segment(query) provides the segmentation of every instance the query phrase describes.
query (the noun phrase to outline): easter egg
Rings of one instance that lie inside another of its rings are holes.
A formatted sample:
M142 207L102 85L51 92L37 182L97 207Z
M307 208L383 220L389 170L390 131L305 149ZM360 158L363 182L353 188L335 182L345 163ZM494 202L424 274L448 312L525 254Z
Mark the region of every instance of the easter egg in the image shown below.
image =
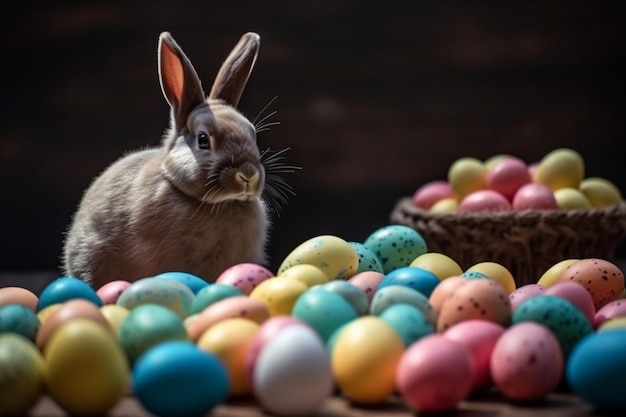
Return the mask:
M509 294L509 299L511 306L512 313L516 310L519 304L520 304L527 299L537 295L544 294L547 287L538 284L534 284L526 284L516 288L516 290Z
M229 390L229 396L236 396L251 393L251 380L246 368L246 359L248 347L251 340L258 330L260 325L253 321L243 318L236 317L223 320L210 327L201 335L196 343L200 349L213 353L223 361L228 371L230 377Z
M366 293L358 286L349 281L339 280L333 280L315 287L312 290L323 289L327 291L334 292L342 296L354 309L358 315L364 315L368 313L369 309L369 299Z
M355 274L366 271L370 271L383 272L382 266L377 256L367 247L363 243L350 241L349 243L355 250L357 254L358 258L358 265L357 270Z
M429 212L435 214L443 214L458 213L458 200L455 198L449 197L451 198L445 198L438 201L434 204L430 208Z
M333 394L333 375L331 371L330 360L322 340L316 332L308 326L301 325L285 326L278 331L272 339L266 342L259 352L254 366L253 381L253 391L262 408L274 415L285 416L310 416L316 414L326 400Z
M362 316L346 324L342 329L334 343L331 355L331 363L332 373L337 386L343 396L352 402L359 404L376 404L382 402L395 391L395 377L397 366L404 349L404 345L401 338L392 327L379 317L371 316Z
M507 211L511 209L511 204L507 198L501 194L495 191L487 189L474 191L466 195L459 203L458 212L461 213L487 212L494 211Z
M440 282L435 288L428 299L428 301L432 308L438 312L440 312L443 305L460 286L463 285L471 279L465 276L460 275L450 277Z
M511 201L517 190L523 185L531 182L531 178L527 164L521 159L513 156L509 156L501 159L495 163L488 169L487 180L487 188L491 190L495 191L504 196L507 200Z
M32 342L36 340L37 334L41 326L41 324L37 316L33 310L21 304L7 304L3 305L0 305L0 334L9 332L18 334L26 338Z
M626 408L626 399L623 388L626 384L626 357L624 353L626 349L626 329L616 329L592 333L580 341L573 349L566 366L566 379L573 392L584 400L600 410L617 412L621 415Z
M256 286L249 295L250 299L255 299L265 304L268 309L270 316L287 314L291 313L294 304L298 297L309 289L305 284L297 280L287 279L280 277L273 277L265 280Z
M597 332L606 331L614 329L626 329L626 316L618 316L620 317L611 318L604 321L596 328Z
M561 347L565 359L567 359L574 346L584 337L593 331L592 325L582 312L569 301L559 296L542 294L532 297L519 304L512 317L512 324L515 324L529 321L541 324L548 328L556 337Z
M393 270L405 266L409 266L412 261L419 256L427 252L427 246L425 241L421 234L412 228L404 225L388 225L380 228L371 233L366 239L363 244L378 257L382 266L384 274L387 274Z
M532 178L533 182L541 183L548 186L551 190L555 191L561 188L569 187L570 188L578 188L585 175L585 167L584 160L578 152L569 148L557 148L546 154L539 162L533 174Z
M420 339L410 346L402 355L397 365L396 383L397 389L401 397L409 407L421 413L440 412L453 409L458 403L468 397L471 391L474 372L474 364L470 350L464 345L441 335L433 334Z
M436 252L427 252L417 257L411 262L409 266L421 268L431 272L441 280L453 276L461 275L463 271L459 264L449 256L445 254Z
M370 304L370 314L377 316L381 315L387 308L399 303L405 303L413 306L421 311L428 318L431 323L435 324L437 319L437 312L429 302L429 298L420 292L407 286L399 285L391 285L377 290Z
M225 298L236 296L243 296L244 294L240 289L234 286L225 284L215 283L214 284L210 284L204 287L197 292L192 302L190 314L197 314L212 304Z
M220 284L233 286L240 290L245 295L249 295L251 292L258 284L266 279L274 276L273 272L261 265L253 263L240 263L231 266L224 270L217 278L215 283Z
M143 304L156 304L161 305L169 309L178 315L182 319L186 318L190 313L194 297L194 294L190 288L181 282L175 280L155 277L148 277L136 281L126 288L117 300L117 304L122 306L129 310Z
M457 200L461 201L464 197L473 192L486 188L487 184L487 169L482 161L472 157L463 157L454 161L449 167L447 175L447 180Z
M499 283L505 290L509 294L516 289L516 284L515 279L510 271L506 267L499 263L488 261L484 261L475 264L466 269L465 273L474 272L479 272L485 275L490 279Z
M585 210L591 208L591 204L584 194L580 190L576 188L569 188L565 187L554 191L554 196L556 200L558 208L563 209L580 209Z
M513 325L504 331L494 345L490 361L490 366L492 378L495 385L506 398L516 401L523 402L535 401L544 398L557 387L561 379L564 367L564 359L560 345L552 331L543 325L535 322L521 322Z
M320 235L312 238L298 245L282 262L278 270L278 274L282 273L286 270L295 265L304 264L310 264L319 268L325 273L329 280L340 279L348 279L357 272L359 260L355 249L350 243L339 237L331 235Z
M28 411L33 407L44 391L45 383L46 366L43 356L31 340L17 333L0 333L0 416L11 416L28 415Z
M557 281L572 281L577 282L584 286L592 296L596 311L606 304L618 298L624 289L624 275L617 265L607 260L595 258L585 258L573 263L561 272Z
M181 271L168 271L155 275L156 278L161 278L174 280L180 282L184 284L191 290L194 295L203 288L209 284L206 280L196 275L187 272Z
M405 348L409 347L412 343L420 339L425 336L435 333L435 329L433 324L429 318L420 310L412 305L403 303L391 305L378 316L395 330L401 338Z
M374 295L377 289L380 282L381 282L385 275L382 273L374 271L366 271L357 274L350 278L349 282L358 287L366 294L370 302Z
M46 285L40 294L38 299L37 312L51 305L56 304L76 298L81 298L90 301L99 307L104 304L93 288L85 282L77 278L65 276L62 276L55 279Z
M299 264L291 267L282 272L278 275L279 277L298 280L310 288L316 285L327 283L329 280L325 273L319 268L310 264Z
M594 327L598 327L608 320L620 317L626 317L626 300L622 299L617 299L606 304L596 311L593 318Z
M120 280L115 280L107 283L100 287L96 292L104 304L116 304L117 300L127 287L131 285L130 281Z
M333 332L344 324L350 322L358 317L358 313L350 303L341 295L337 293L323 289L310 289L300 296L296 301L293 307L291 315L295 318L300 320L306 323L314 329L320 336L325 343Z
M558 262L549 267L541 276L538 280L537 284L547 287L552 285L558 281L561 274L564 270L572 264L581 259L572 258L568 259L565 259Z
M39 299L37 295L31 291L25 288L13 286L0 288L0 306L11 304L17 304L22 305L36 312Z
M589 320L590 324L594 325L594 319L596 311L594 306L594 302L591 294L586 289L586 288L577 282L569 281L560 281L545 289L544 294L549 295L554 295L559 296L569 301L581 311L585 317Z
M439 278L431 272L419 267L406 266L395 269L387 274L384 277L379 284L378 290L391 285L403 285L418 291L428 298L434 289L440 282Z
M412 201L415 206L429 211L433 205L444 198L453 198L454 194L450 185L447 181L441 180L434 180L426 183L417 188L412 197Z
M623 199L621 191L615 184L608 180L600 177L589 177L583 179L579 185L579 189L590 203L592 207L604 207L619 204Z
M549 210L558 208L558 204L553 191L545 184L532 182L522 185L515 193L511 201L512 208L515 210Z
M104 415L119 402L127 391L130 373L128 363L124 353L109 330L92 320L80 317L62 324L51 336L43 351L46 364L46 388L51 397L59 406L72 415Z
M123 307L116 304L107 304L99 308L102 315L106 320L111 328L114 334L116 334L122 321L128 316L129 310Z
M159 343L170 340L187 340L188 338L185 326L179 316L169 309L159 304L143 304L132 309L126 317L119 325L117 335L118 342L131 364L144 352L149 348Z
M215 355L199 348L190 342L182 341L168 341L155 345L144 353L133 367L132 380L132 390L138 401L148 412L160 417L177 417L181 416L200 417L206 415L218 405L224 402L228 396L229 382L228 372L222 361Z

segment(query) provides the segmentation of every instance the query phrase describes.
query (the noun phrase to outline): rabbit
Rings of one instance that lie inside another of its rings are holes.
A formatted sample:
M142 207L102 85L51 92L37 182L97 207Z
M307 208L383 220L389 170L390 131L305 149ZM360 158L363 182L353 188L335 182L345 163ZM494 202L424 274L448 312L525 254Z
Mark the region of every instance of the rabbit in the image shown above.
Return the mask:
M281 173L278 152L264 161L256 140L257 131L266 130L270 123L257 127L236 108L256 60L260 44L260 36L252 31L244 34L221 66L207 98L191 62L169 32L161 32L158 45L158 71L161 90L170 108L170 123L163 136L160 145L127 153L109 166L87 187L66 231L61 258L63 274L81 279L96 289L113 280L134 281L168 271L182 271L199 276L209 282L214 282L222 271L235 264L247 262L265 265L267 258L266 250L270 225L270 205L262 197L266 185L267 165ZM272 187L272 192L285 198L289 186L280 181Z

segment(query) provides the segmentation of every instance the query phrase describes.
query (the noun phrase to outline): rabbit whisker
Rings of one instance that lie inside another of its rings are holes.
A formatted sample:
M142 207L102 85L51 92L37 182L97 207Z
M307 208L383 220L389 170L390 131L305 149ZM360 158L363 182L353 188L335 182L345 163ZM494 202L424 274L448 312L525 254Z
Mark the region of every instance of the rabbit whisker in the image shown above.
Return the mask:
M252 124L256 126L258 118L262 116L262 115L267 109L278 97L277 95L276 95L263 107L255 117L252 122ZM262 123L264 120L273 115L276 114L276 110L269 115L260 120L259 123Z

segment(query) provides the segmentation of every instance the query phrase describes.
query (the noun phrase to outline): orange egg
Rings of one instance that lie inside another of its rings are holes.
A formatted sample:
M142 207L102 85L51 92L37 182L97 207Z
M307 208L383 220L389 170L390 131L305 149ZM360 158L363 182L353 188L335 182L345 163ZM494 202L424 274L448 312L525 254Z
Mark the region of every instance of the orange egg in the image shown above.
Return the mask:
M619 298L625 286L623 273L618 266L607 260L596 258L585 258L571 264L559 275L557 282L562 281L573 281L582 284L590 293L593 299L596 311L606 304Z
M0 306L11 304L19 304L24 306L32 310L32 311L36 311L37 306L38 302L38 297L34 293L27 289L20 287L12 286L14 287L6 287L0 288Z

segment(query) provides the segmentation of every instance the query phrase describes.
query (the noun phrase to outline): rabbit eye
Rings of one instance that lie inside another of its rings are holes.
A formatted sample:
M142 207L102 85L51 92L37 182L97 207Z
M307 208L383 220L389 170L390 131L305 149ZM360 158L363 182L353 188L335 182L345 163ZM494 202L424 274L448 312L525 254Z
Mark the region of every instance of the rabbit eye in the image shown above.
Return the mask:
M201 132L197 134L197 139L198 147L202 149L208 149L209 147L209 136L206 132Z

